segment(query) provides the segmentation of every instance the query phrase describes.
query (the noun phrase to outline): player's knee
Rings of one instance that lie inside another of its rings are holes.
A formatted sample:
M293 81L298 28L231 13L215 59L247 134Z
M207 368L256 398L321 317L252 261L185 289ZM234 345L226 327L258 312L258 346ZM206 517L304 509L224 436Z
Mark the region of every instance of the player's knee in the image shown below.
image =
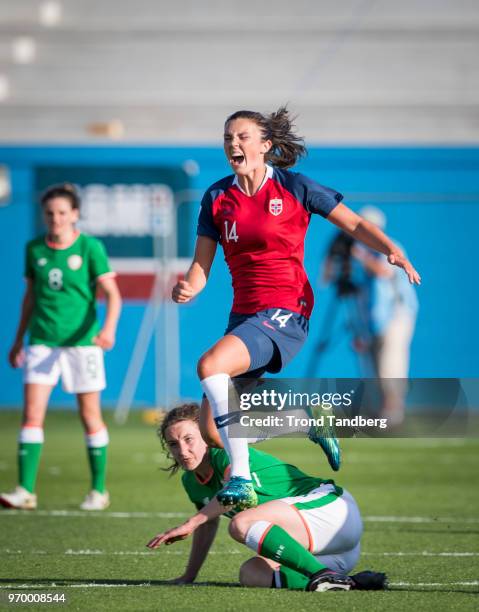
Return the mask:
M105 425L101 414L93 414L86 411L80 411L80 418L84 428L88 432L95 432L105 428Z
M220 372L219 367L217 360L212 353L208 351L200 357L197 366L197 373L201 381L202 379L209 377Z
M257 557L252 557L241 565L239 573L239 580L241 585L247 587L270 587L272 582L272 569L264 560Z
M240 568L239 575L239 581L242 586L251 587L256 586L255 579L255 567L254 558L252 558L243 563Z
M241 514L237 514L230 522L229 527L229 533L232 538L241 543L244 543L249 527L250 523L242 518Z

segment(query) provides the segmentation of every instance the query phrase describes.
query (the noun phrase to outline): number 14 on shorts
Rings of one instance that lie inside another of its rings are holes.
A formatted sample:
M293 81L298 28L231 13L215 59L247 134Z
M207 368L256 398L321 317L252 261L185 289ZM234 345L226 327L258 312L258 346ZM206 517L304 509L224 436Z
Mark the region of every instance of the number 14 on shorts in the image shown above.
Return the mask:
M293 313L285 314L281 314L282 310L281 309L277 309L275 313L271 316L271 320L277 321L279 323L279 327L284 328L289 320Z

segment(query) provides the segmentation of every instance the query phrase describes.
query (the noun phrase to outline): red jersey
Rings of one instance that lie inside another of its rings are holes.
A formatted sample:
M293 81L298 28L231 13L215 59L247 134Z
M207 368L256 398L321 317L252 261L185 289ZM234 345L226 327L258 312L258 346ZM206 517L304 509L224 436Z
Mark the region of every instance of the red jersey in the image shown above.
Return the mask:
M301 174L268 166L265 180L255 195L249 196L242 191L234 174L217 182L207 190L202 200L197 232L201 236L207 236L221 243L232 278L234 293L232 312L243 314L251 314L270 308L280 308L299 313L309 318L314 304L313 292L304 268L304 240L312 212L326 217L343 198L341 194L317 183Z

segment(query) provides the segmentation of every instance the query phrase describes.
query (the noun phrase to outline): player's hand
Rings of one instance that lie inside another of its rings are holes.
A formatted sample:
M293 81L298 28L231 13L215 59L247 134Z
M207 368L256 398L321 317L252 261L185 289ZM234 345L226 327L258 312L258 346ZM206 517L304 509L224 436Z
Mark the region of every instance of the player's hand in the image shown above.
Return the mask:
M171 529L159 534L149 541L146 546L151 549L155 549L161 546L162 544L169 545L177 541L186 539L194 530L193 526L188 523L184 523L183 525Z
M179 303L186 303L190 301L194 296L194 291L192 286L188 282L184 280L180 280L173 288L172 293L172 298L174 302Z
M93 339L94 344L98 346L104 350L109 350L114 347L115 341L115 333L111 331L106 329L102 329Z
M398 266L404 270L408 277L411 284L421 284L421 278L418 272L414 268L410 262L399 252L391 253L388 257L388 262L392 265Z
M14 368L18 368L23 366L25 359L25 352L23 346L23 341L19 341L14 343L14 344L9 352L8 359L10 365Z

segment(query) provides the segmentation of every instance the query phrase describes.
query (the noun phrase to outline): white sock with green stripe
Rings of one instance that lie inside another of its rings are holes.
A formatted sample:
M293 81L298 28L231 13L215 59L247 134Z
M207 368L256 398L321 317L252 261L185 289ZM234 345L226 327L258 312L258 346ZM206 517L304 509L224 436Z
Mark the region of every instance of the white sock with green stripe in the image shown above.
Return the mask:
M228 436L228 423L236 416L228 411L228 402L231 383L231 379L229 375L225 373L220 373L208 377L200 381L204 392L209 402L215 422L226 452L230 460L231 468L231 476L239 476L251 481L251 476L249 464L249 459L248 442L246 438L233 438Z

